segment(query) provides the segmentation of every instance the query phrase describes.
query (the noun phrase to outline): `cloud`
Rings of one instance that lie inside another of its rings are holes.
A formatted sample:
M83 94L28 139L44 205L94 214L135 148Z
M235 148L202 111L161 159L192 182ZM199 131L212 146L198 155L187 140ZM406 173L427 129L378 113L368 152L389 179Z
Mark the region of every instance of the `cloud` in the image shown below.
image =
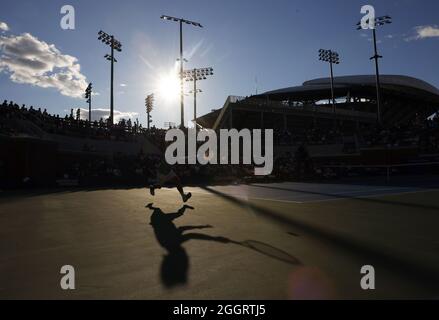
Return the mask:
M44 88L54 88L59 91L62 95L75 98L82 98L87 84L86 78L80 71L80 65L75 57L63 54L52 44L50 45L27 33L21 34L23 35L0 36L0 72L5 72L9 74L11 81L16 83L27 84Z
M0 21L0 31L6 32L4 31L9 31L9 26L4 22Z
M420 26L415 28L417 32L418 36L417 35L418 39L422 39L429 38L439 37L439 27L437 26Z
M428 25L426 26L418 26L414 28L416 35L407 37L403 40L407 41L420 40L430 38L435 38L439 37L439 27L436 25Z
M135 112L124 112L116 110L114 110L114 122L118 122L122 119L129 120L127 119L135 120L135 119L139 114ZM92 121L98 121L102 118L104 119L108 118L110 113L110 109L100 108L96 108L98 109L92 109ZM89 113L88 109L86 109L80 108L80 115L81 119L85 120L88 119L88 115Z
M127 87L127 85L123 83L122 84L121 82L120 87Z

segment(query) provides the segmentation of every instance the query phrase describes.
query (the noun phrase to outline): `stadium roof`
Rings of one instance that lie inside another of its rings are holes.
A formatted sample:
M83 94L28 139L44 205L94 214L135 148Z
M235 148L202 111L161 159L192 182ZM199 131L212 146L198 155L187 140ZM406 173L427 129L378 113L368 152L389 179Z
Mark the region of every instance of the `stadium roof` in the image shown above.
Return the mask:
M402 95L413 95L417 98L422 98L439 104L439 89L422 80L408 76L394 75L383 75L380 77L382 90L385 92ZM258 96L267 96L271 99L275 100L279 100L291 98L325 98L330 88L330 78L322 78L304 82L302 86L291 87L267 92ZM343 76L334 78L334 87L337 95L346 94L347 91L356 91L360 90L366 92L368 91L372 93L376 88L375 75L355 75L353 76Z

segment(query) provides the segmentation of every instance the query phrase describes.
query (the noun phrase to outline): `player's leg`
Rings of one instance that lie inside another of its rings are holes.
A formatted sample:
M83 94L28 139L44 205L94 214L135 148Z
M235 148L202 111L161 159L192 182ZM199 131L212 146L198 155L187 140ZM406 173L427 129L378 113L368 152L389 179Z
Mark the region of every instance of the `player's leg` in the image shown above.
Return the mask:
M173 172L169 165L168 165L163 161L161 161L159 165L156 169L156 178L154 182L150 187L150 191L151 195L155 196L155 189L161 189L166 183L172 179L172 176Z
M152 181L149 186L150 192L150 193L153 197L155 194L155 190L157 189L161 189L163 184L164 179L162 175L159 172L157 175L157 178Z
M180 179L176 173L172 170L170 170L168 174L164 175L163 175L159 173L158 176L158 180L157 178L158 183L151 186L150 187L151 196L155 194L155 189L160 189L163 185L168 184L170 184L175 185L180 194L182 198L183 202L187 202L191 197L192 195L190 192L186 194L185 193Z
M182 186L181 185L177 185L177 188L182 198L183 202L187 202L191 197L192 195L189 191L186 195L184 192L184 190Z
M156 188L154 184L152 184L149 186L150 192L150 194L153 196L155 196L155 190Z
M172 176L172 180L176 186L182 198L183 202L187 202L191 197L193 195L189 192L186 194L185 194L180 178L176 175L174 171L171 171L170 176L171 178Z

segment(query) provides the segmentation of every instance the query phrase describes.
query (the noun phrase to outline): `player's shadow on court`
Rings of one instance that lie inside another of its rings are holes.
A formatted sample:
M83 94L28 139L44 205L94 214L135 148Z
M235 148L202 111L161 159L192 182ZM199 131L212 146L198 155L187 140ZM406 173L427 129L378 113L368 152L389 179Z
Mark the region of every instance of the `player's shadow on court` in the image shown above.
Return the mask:
M173 221L183 215L187 209L193 209L195 208L185 205L176 212L166 214L159 208L153 207L152 203L146 206L153 211L150 219L150 223L153 228L157 240L161 246L167 250L167 254L164 256L161 267L161 279L163 284L167 287L172 287L177 285L186 283L189 266L189 258L185 248L181 246L186 241L194 239L212 241L224 243L230 243L229 239L222 237L215 237L195 232L183 234L185 231L206 229L212 227L208 225L194 226L187 226L177 227Z
M174 213L164 213L160 208L154 207L152 203L145 206L153 211L150 219L150 223L154 231L157 240L162 247L167 250L167 254L163 258L160 273L161 280L164 286L168 288L187 283L189 264L189 258L185 248L181 245L188 240L201 240L212 241L227 244L233 244L243 246L265 255L285 262L291 264L297 265L301 264L298 259L279 249L258 241L249 240L242 242L234 241L225 237L217 236L212 236L196 232L184 233L186 231L199 230L213 227L209 225L191 226L184 226L178 227L174 224L174 220L182 216L188 209L192 210L195 208L185 205Z

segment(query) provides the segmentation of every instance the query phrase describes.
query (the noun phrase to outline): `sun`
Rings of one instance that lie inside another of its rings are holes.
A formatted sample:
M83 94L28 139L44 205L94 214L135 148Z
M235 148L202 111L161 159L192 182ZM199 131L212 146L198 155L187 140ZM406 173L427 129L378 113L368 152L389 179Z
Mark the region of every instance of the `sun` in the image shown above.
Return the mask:
M173 101L177 99L179 97L180 93L180 83L177 75L176 72L172 71L172 72L165 73L160 75L158 79L158 92L161 98L167 101Z

